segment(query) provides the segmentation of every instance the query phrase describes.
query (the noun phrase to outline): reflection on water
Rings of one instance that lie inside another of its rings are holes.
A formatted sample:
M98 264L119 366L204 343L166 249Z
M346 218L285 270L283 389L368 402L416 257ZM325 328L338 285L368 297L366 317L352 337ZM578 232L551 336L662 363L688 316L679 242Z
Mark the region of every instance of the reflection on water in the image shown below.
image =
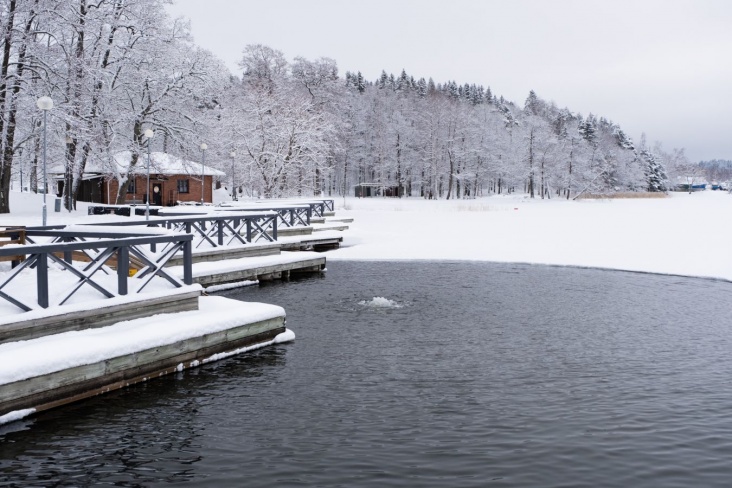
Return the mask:
M288 311L288 326L297 333L297 341L243 355L36 416L4 427L0 432L0 486L159 485L180 482L193 486L481 486L489 483L506 486L726 486L732 470L727 461L732 453L730 326L731 285L725 282L565 268L471 263L338 263L330 264L325 277L226 291L220 295L281 305Z

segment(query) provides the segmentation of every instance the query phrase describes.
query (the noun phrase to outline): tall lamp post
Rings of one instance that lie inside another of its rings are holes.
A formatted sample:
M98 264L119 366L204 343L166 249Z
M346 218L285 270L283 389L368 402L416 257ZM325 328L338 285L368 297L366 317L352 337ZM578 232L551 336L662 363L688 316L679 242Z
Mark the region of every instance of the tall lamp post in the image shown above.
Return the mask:
M43 197L42 220L42 225L47 226L47 205L46 201L47 187L47 176L46 153L47 145L46 132L47 112L53 108L53 100L47 96L38 98L36 104L39 109L43 111Z
M146 137L148 157L147 160L147 169L146 192L146 207L145 214L146 220L149 220L150 210L149 212L150 204L150 159L151 141L154 136L154 131L150 129L146 129L144 133L145 138Z
M207 144L203 143L199 146L202 152L202 164L201 169L202 173L201 174L202 178L201 191L201 206L205 205L204 204L204 195L205 167L205 151L207 148Z
M232 164L231 168L232 172L232 200L236 201L237 199L235 184L235 175L234 164L236 155L236 151L231 151L230 154L232 160Z

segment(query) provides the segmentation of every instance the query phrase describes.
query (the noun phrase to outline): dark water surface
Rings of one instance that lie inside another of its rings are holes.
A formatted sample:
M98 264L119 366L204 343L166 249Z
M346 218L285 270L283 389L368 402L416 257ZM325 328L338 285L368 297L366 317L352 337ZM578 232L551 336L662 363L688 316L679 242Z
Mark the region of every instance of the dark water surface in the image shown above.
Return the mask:
M591 270L518 265L461 263L365 263L333 262L324 277L221 292L231 298L280 304L288 311L288 327L298 335L295 342L239 356L0 427L0 486L159 486L184 482L191 486L342 486L346 487L575 486L659 487L728 486L732 483L732 284L717 281ZM396 302L389 307L374 307L374 296Z

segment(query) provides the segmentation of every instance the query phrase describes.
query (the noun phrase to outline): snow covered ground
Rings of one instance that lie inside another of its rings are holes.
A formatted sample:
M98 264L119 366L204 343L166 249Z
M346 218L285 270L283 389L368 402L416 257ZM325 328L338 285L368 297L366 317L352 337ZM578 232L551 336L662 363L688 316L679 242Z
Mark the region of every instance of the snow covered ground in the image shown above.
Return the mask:
M335 198L336 218L351 217L355 219L343 233L344 241L341 249L326 254L328 260L465 260L569 265L719 278L732 280L732 261L729 248L732 232L727 220L732 214L732 194L720 191L705 191L692 193L671 193L667 198L598 200L530 199L523 195L495 196L472 200L424 200L420 198ZM0 225L41 225L40 195L26 193L11 193L11 214L0 215ZM77 212L48 212L48 225L125 220L131 218L106 215L87 216L87 204L80 203ZM53 209L53 198L49 198L49 208Z
M328 261L345 260L463 260L568 265L717 278L732 280L732 263L730 245L732 230L727 220L732 214L732 195L717 190L692 193L671 193L667 198L598 200L530 199L522 195L496 196L473 200L427 201L420 199L367 198L336 199L337 217L354 217L341 248L327 253Z

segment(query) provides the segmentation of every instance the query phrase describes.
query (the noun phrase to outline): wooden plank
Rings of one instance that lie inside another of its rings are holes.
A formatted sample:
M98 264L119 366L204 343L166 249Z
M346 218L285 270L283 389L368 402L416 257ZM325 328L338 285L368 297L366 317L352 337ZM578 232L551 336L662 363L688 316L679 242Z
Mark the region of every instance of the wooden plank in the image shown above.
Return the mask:
M311 235L314 229L310 226L304 227L306 226L298 226L300 227L278 228L278 237L290 236L299 235Z
M338 225L340 224L330 225L326 224L325 226L313 228L314 232L318 232L335 230L340 231L348 230L349 226L344 224Z
M193 263L202 262L211 262L229 259L236 259L248 257L254 257L280 254L282 245L278 243L269 243L265 244L254 244L246 246L233 248L219 248L193 252ZM179 266L183 264L183 256L175 256L168 261L166 266Z
M129 255L129 262L130 276L133 276L137 270L138 271L147 265L133 255ZM81 251L72 251L71 253L73 262L91 262L91 259L88 255ZM115 253L104 263L111 268L116 270L118 266L117 256ZM64 259L64 252L56 252L52 254L61 259Z
M323 257L309 259L291 263L286 263L274 265L256 267L207 275L194 276L194 282L207 286L248 280L267 279L274 279L277 274L292 272L319 272L325 268L326 259Z
M0 247L12 244L26 245L26 231L25 227L6 227L0 231ZM10 261L19 262L26 259L26 255L22 254L21 255L9 256L0 256L0 261Z
M312 238L305 238L299 241L287 243L282 243L282 251L296 251L319 250L336 249L340 247L340 243L343 241L343 237L321 238L315 236Z
M285 331L283 316L262 321L243 324L238 327L120 357L0 386L0 415L19 409L34 408L38 411L78 400L154 378L177 371L181 368L192 367L218 353L233 351L240 348L272 340L277 335Z
M160 313L171 313L194 310L198 310L199 289L169 296L144 299L144 295L139 295L140 299L134 302L107 306L94 309L72 312L28 320L23 318L23 314L17 314L17 321L0 324L0 343L19 341L75 330L104 327L120 321L145 317Z

